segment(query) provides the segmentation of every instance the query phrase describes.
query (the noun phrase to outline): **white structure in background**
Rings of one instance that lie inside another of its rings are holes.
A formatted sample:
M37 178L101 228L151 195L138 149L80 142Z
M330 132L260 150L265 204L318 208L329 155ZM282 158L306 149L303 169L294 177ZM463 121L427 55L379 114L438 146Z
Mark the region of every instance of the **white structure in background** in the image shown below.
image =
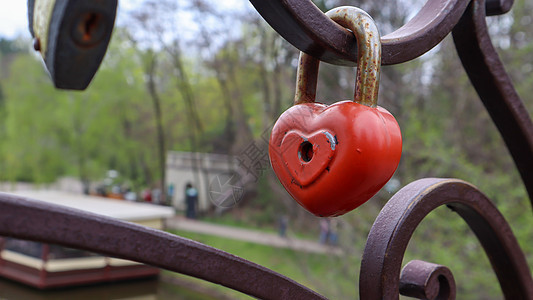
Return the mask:
M0 191L4 192L27 191L45 190L56 191L60 191L69 193L74 194L83 194L83 185L78 178L68 177L61 177L56 182L47 184L39 184L20 182L0 182Z
M174 216L174 209L169 207L156 205L147 203L134 203L122 200L85 195L78 193L74 194L69 192L48 190L27 190L12 192L16 195L50 203L60 205L114 218L139 224L157 229L163 229L164 219Z
M203 211L207 210L213 205L212 200L213 184L218 183L217 179L222 177L222 181L226 181L231 178L231 174L238 171L238 162L234 157L221 154L182 152L171 151L167 152L166 175L167 187L173 186L173 194L171 200L172 205L177 209L182 210L186 210L185 197L185 187L187 183L191 183L198 191L198 210Z

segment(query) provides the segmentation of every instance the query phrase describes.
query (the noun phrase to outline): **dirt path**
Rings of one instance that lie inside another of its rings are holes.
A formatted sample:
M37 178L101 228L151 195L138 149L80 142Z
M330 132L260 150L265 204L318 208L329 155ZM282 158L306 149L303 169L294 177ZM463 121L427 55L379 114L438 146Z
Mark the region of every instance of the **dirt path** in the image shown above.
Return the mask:
M209 223L188 219L181 217L175 217L166 220L166 228L171 229L180 230L204 234L213 235L230 239L240 240L260 244L281 248L288 248L299 251L314 253L329 254L339 255L343 253L340 248L321 244L317 242L289 237L285 238L279 236L275 234L261 232L259 231Z

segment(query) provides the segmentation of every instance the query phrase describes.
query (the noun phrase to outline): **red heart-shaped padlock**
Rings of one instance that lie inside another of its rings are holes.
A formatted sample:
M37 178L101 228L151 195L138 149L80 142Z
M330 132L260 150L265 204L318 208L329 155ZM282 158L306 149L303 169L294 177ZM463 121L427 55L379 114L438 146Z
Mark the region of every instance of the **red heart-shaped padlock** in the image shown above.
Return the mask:
M354 209L372 197L388 181L395 171L401 156L401 135L399 127L393 116L381 107L373 108L350 101L342 101L329 106L317 103L306 103L293 106L282 114L272 130L269 151L272 166L282 184L298 203L314 214L320 216L332 216L341 215Z
M298 85L295 100L295 105L282 114L272 129L269 151L272 166L281 183L296 201L310 212L318 216L338 216L350 211L364 203L380 190L393 175L401 158L402 142L400 129L394 117L386 110L376 105L381 55L379 35L370 16L357 8L342 8L327 12L330 17L350 29L357 35L359 54L355 100L338 102L328 106L314 102L318 69L318 60L302 52L298 72Z

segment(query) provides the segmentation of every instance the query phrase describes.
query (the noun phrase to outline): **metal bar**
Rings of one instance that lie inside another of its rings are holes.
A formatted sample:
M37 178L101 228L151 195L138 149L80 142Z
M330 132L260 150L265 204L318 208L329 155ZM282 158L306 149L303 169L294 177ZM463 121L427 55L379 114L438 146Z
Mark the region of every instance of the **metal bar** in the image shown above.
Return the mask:
M0 193L0 235L54 244L86 250L125 259L132 260L213 282L261 299L324 299L326 298L286 277L273 271L233 255L188 239L139 225L85 212L4 193Z
M482 245L490 261L499 281L506 299L533 299L533 280L525 257L510 227L502 215L489 199L475 187L461 180L427 178L413 182L402 189L390 199L380 213L371 229L364 251L360 273L360 293L361 299L398 299L400 271L403 256L412 234L421 221L432 211L438 207L446 205L461 216L473 231Z
M337 65L356 66L356 41L352 34L328 18L309 0L250 0L254 7L277 32L298 49L326 62ZM414 18L397 30L382 37L383 54L381 62L385 65L397 64L408 61L418 57L428 51L440 42L453 28L457 23L468 5L469 0L429 0ZM512 5L513 0L491 0L487 6L487 13L491 15L502 14L508 11Z
M484 4L484 0L474 0L453 32L453 37L461 61L473 85L502 136L514 160L529 194L530 200L533 207L533 124L528 112L516 91L498 55L493 46L489 36L485 20L485 12L482 8Z

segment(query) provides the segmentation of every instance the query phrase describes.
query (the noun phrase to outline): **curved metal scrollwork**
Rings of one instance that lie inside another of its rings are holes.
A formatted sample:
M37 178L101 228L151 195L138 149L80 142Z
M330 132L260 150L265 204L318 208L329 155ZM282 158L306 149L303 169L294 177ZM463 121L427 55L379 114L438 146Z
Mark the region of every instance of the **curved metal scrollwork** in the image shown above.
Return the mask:
M506 299L533 299L533 283L527 262L509 226L497 209L486 197L473 186L457 180L423 179L410 184L395 195L384 208L374 224L366 245L361 268L360 294L362 299L398 299L398 290L406 295L431 299L455 299L453 277L444 276L448 271L438 276L439 280L435 282L433 273L424 273L424 268L428 263L420 265L407 265L400 279L400 266L406 246L415 228L426 215L438 206L446 205L456 212L465 220L481 242L495 271ZM528 113L513 86L491 42L485 22L485 2L481 0L473 0L453 32L454 40L461 60L476 90L502 135L515 161L533 203L533 126ZM433 287L422 286L433 277ZM431 298L426 292L432 292ZM406 269L411 270L404 275Z
M413 260L406 265L402 270L400 277L400 284L399 288L400 294L420 299L455 299L455 281L451 272L447 267L418 260Z
M528 192L531 203L533 207L533 123L526 108L516 91L497 53L492 44L488 31L485 19L484 0L475 0L471 4L458 24L453 31L453 37L461 61L473 85L502 136L513 158Z
M325 16L310 0L279 0L275 1L261 0L249 0L263 17L277 32L298 49L326 62L339 65L356 66L356 41L351 33ZM469 3L467 0L429 0L422 8L415 17L399 29L382 37L382 64L387 65L402 63L416 58L430 50L449 34L459 20ZM493 0L488 2L486 9L488 15L494 15L506 13L512 6L513 0Z
M499 281L506 299L533 299L533 283L527 262L523 253L507 222L490 200L475 187L463 181L455 179L438 179L428 178L416 181L406 186L391 198L382 210L375 222L370 232L363 256L360 273L360 291L361 299L398 299L401 263L409 241L418 224L432 211L438 207L446 205L461 216L475 233L486 252ZM454 286L449 280L441 280L440 289L446 289ZM423 272L428 275L417 282L426 282L433 272ZM419 267L412 271L416 274L427 267ZM456 291L450 291L449 295L454 295ZM404 286L409 282L405 278Z
M182 237L128 222L47 203L4 193L0 193L0 235L48 243L52 243L136 261L213 282L262 299L324 299L326 298L286 277L266 268L228 253Z

